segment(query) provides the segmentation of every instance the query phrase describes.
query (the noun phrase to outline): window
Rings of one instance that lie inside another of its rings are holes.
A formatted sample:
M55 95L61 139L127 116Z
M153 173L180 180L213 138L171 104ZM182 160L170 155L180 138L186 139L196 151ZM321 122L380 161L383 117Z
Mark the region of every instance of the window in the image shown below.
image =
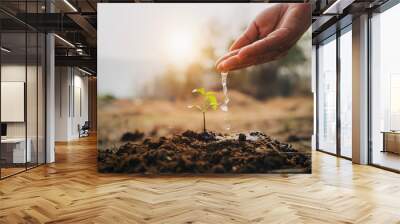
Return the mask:
M340 154L345 157L352 158L352 39L351 26L349 26L343 30L340 39Z
M371 90L370 107L371 131L370 129L372 143L371 154L372 163L376 165L382 166L393 169L400 170L400 105L399 101L400 93L400 66L398 54L400 47L398 40L400 39L400 32L396 28L400 19L400 6L399 4L379 14L374 14L371 20L371 27L372 31L371 42Z
M318 50L318 112L318 149L321 150L332 153L336 153L336 83L336 40L336 36L331 36L326 42L319 45Z

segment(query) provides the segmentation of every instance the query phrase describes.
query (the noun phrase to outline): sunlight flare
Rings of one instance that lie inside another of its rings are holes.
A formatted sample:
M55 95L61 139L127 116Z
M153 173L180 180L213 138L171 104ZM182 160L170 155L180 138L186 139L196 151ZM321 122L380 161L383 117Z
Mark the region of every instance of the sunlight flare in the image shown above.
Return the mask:
M172 32L170 36L168 37L166 45L166 50L168 58L169 61L175 65L179 66L193 60L196 56L194 36L191 32L186 32L180 31L182 32Z

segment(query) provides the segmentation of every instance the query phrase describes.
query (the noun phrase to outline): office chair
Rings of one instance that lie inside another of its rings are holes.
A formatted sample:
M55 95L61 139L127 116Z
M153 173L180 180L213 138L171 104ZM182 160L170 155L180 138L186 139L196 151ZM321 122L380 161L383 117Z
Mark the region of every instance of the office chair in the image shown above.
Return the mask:
M80 128L80 125L78 125L79 133L79 138L82 137L87 137L89 134L90 126L89 121L85 121L85 122Z

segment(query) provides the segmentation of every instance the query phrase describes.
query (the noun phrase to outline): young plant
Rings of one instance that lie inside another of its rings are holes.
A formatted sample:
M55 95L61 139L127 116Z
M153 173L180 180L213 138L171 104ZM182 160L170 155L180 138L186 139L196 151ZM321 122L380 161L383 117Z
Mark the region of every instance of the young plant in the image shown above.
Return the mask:
M199 89L195 89L191 92L194 94L198 94L203 97L203 101L202 105L190 105L189 108L195 108L202 112L203 116L203 132L206 133L206 123L205 114L209 109L216 110L217 110L218 106L218 102L216 97L216 93L211 91L207 91L203 88L197 88Z

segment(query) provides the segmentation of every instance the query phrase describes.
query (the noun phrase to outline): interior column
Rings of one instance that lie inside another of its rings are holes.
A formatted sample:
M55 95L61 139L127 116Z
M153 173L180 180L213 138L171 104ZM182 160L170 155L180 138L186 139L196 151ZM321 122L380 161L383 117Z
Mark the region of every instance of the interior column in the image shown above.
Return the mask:
M352 30L353 30L352 39L352 71L353 75L352 84L352 94L353 95L352 104L352 159L354 163L361 164L368 164L368 48L368 15L365 14L353 19Z

